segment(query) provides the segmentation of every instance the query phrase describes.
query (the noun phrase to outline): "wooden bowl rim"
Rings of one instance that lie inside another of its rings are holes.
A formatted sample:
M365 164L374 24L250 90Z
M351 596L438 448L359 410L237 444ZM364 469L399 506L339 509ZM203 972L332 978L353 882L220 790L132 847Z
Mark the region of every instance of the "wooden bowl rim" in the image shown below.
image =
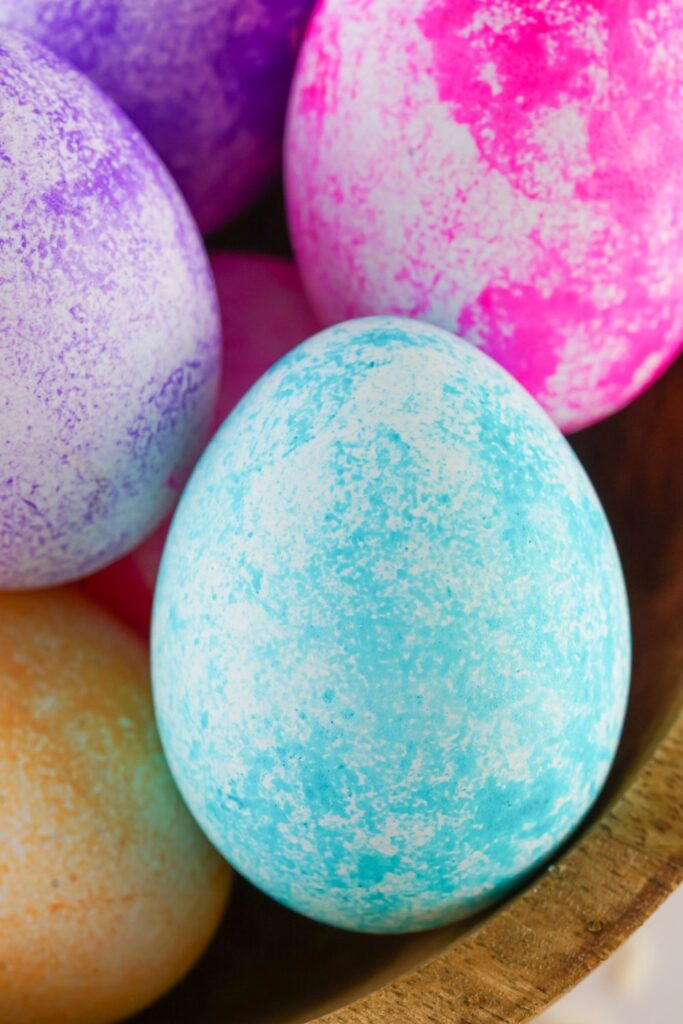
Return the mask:
M382 987L314 1020L330 1024L374 1024L387 1021L397 1024L519 1024L535 1016L575 985L618 948L683 881L683 816L679 794L683 793L683 694L680 689L674 712L646 753L625 776L597 818L563 854L524 890L464 934L438 956ZM558 928L549 938L546 921L557 918ZM677 668L678 680L683 686L683 655ZM534 927L542 918L547 928Z

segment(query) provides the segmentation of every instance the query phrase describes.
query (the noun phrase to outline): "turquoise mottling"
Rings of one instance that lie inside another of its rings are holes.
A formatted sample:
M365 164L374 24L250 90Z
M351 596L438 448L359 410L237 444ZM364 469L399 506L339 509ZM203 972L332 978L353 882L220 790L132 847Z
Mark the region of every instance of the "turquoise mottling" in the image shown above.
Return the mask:
M356 320L324 331L288 355L257 383L222 427L200 461L177 511L162 562L153 622L153 674L159 725L172 770L191 809L211 840L240 872L279 901L311 917L346 928L379 932L417 930L454 921L498 899L543 862L583 818L605 780L618 741L628 695L630 636L623 576L605 515L583 470L560 433L517 383L483 354L438 328L397 317Z

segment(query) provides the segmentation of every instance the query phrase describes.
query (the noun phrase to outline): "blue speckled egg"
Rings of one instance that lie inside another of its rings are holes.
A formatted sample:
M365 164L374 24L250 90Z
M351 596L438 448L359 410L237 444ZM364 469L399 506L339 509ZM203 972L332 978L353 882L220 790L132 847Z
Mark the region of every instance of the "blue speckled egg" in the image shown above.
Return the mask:
M169 763L192 811L209 837L242 874L282 903L325 923L374 933L418 930L460 919L501 897L543 862L581 820L603 784L617 745L627 700L630 656L628 613L621 569L606 517L581 466L556 428L522 388L488 357L440 329L398 317L360 319L326 330L289 354L256 384L215 437L196 469L176 515L163 559L154 612L153 671L158 718Z

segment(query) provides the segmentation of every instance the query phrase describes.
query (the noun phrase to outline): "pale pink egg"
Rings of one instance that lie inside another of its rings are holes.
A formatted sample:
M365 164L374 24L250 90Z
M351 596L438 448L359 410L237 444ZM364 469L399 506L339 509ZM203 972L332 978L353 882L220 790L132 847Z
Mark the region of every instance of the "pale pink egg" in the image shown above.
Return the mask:
M317 331L320 327L304 295L296 267L290 261L266 255L231 252L216 252L210 255L220 306L224 342L222 379L213 427L214 431L250 387L282 355ZM144 635L148 633L157 572L170 519L167 519L152 536L129 555L84 581L83 586L92 597Z
M527 387L565 431L602 419L631 400L666 367L683 343L683 4L678 0L457 0L320 0L305 40L290 104L286 158L289 221L302 276L316 313L327 324L366 314L397 313L427 320L456 332L491 354Z

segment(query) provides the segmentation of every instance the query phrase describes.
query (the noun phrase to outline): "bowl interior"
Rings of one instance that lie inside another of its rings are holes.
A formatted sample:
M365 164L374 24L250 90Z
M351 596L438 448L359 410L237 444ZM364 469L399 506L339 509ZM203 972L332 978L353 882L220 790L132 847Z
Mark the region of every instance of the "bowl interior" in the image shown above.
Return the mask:
M679 361L650 391L618 416L571 439L590 475L610 517L624 565L631 604L634 638L634 673L630 705L622 742L610 780L592 817L597 817L645 760L681 700L679 674L667 669L667 646L674 641L683 610L683 480L678 453L683 435L683 362ZM224 924L205 957L186 980L166 998L134 1019L140 1024L199 1022L203 1024L292 1024L314 1018L372 990L441 953L478 924L478 920L416 936L386 937L355 935L313 923L286 910L238 879ZM254 239L265 248L282 249L282 244L266 245L273 225L264 225L262 212L254 230L240 225L227 240L236 247ZM278 200L266 207L282 240Z

